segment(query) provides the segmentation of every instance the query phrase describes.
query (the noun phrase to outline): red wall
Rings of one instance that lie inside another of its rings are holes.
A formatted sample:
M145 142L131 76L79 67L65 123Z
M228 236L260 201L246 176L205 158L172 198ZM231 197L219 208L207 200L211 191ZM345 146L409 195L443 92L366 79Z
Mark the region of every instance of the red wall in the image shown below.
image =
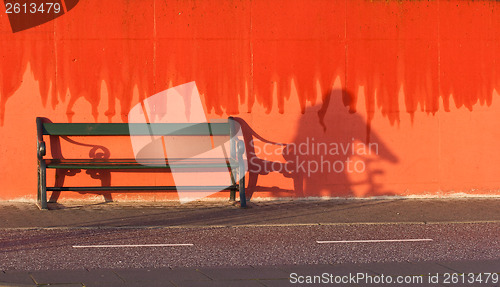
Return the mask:
M246 121L256 134L268 141L287 143L374 143L378 149L370 154L350 156L351 163L363 162L366 168L363 172L310 172L297 169L287 177L275 172L260 176L252 191L254 197L415 195L434 196L465 193L470 194L499 195L499 181L500 104L498 99L500 51L500 4L496 1L471 1L443 0L429 1L307 0L201 1L112 0L106 1L81 1L65 15L35 28L13 33L4 10L0 7L0 199L35 199L36 193L35 116L44 116L55 122L126 122L128 111L141 100L167 88L195 80L210 119L237 116ZM347 160L347 155L309 154L298 157L289 154L288 160L311 162ZM175 194L118 193L113 198L157 200L175 198ZM101 184L84 172L68 178L68 182ZM127 144L105 143L118 153L129 153ZM122 185L129 175L112 175L111 185ZM259 154L272 162L286 162L282 156ZM133 181L139 184L162 177L151 175L153 179L140 176ZM49 182L54 182L54 175L49 173ZM67 197L77 197L77 193L68 193Z

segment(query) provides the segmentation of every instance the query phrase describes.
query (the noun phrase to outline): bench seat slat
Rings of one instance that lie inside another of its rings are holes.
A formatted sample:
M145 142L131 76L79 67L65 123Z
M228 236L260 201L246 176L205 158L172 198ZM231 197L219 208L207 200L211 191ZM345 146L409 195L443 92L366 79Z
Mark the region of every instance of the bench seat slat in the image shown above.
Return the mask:
M217 136L230 135L229 123L199 123L195 124L183 123L154 123L150 124L140 123L73 123L69 124L65 123L44 123L42 131L43 135L67 136L122 136L137 135L147 136L151 135L190 136L208 136L213 135Z
M167 162L163 159L150 159L142 161L139 163L134 159L46 159L47 168L64 169L140 169L163 168L211 168L238 167L237 163L233 161L223 161L220 159L215 159L208 158L204 159L195 159L171 160Z
M230 186L169 186L108 186L74 187L47 187L47 191L110 191L133 190L182 190L189 191L212 190L238 190L238 185L232 185Z

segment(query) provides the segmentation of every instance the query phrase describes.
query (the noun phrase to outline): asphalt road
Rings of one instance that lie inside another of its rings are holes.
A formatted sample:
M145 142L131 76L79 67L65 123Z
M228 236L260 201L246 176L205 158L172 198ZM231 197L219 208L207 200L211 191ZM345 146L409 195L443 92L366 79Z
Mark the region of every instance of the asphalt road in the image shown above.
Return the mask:
M322 225L306 224L276 225L266 226L252 225L228 227L156 227L136 228L125 227L51 228L25 228L3 229L0 235L0 270L53 270L151 268L181 267L249 266L332 264L342 263L401 262L494 260L499 263L500 255L500 223L422 223L330 224Z

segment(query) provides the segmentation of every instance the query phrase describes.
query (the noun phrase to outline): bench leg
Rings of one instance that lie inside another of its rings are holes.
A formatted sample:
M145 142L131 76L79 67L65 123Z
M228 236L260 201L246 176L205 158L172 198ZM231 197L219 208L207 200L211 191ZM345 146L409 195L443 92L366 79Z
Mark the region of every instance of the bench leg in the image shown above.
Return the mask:
M240 202L240 206L243 207L241 208L246 207L246 203L245 186L245 176L242 176L239 181L239 188Z
M246 207L245 183L245 177L246 171L245 164L243 159L243 155L245 152L245 146L243 141L242 140L238 140L237 144L237 148L239 168L238 172L239 178L239 189L240 201L240 205L242 208Z
M48 209L47 204L46 181L46 165L44 161L43 160L39 162L38 171L38 190L37 199L38 207L43 210L47 210Z
M246 207L246 203L245 184L245 176L246 172L243 160L243 159L240 155L239 166L239 189L240 201L240 205L242 208Z
M231 183L234 185L232 186L236 185L237 181L238 170L231 167ZM235 200L236 195L236 191L235 189L231 189L230 192L230 202L234 202Z

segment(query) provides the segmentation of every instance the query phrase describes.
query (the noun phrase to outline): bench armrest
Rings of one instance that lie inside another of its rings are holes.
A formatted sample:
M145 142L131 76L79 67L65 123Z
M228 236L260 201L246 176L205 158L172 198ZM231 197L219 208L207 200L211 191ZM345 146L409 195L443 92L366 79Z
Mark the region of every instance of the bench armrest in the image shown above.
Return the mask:
M44 141L39 142L38 140L37 145L37 155L38 159L42 159L46 154L46 146Z
M37 117L36 119L37 133L37 155L38 159L42 159L46 154L46 147L45 143L43 139L43 123L41 118Z

